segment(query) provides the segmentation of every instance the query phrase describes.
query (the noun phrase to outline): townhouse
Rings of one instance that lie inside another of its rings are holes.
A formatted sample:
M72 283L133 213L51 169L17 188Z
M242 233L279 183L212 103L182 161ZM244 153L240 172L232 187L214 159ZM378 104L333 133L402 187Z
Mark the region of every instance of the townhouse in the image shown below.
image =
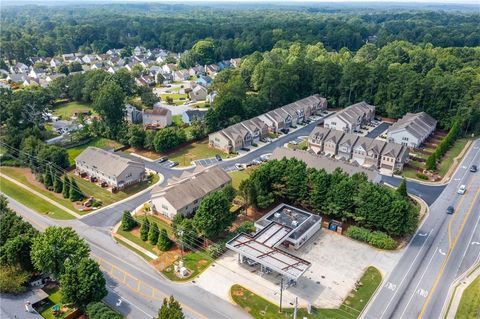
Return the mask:
M425 112L421 112L419 113L408 113L390 127L387 133L387 139L389 141L404 145L408 147L415 148L419 147L435 130L437 121Z
M360 130L361 126L369 122L374 119L375 113L375 106L369 104L363 101L352 105L325 119L324 126L327 128L343 131L347 133L352 133L356 132Z
M75 160L76 168L76 172L83 177L97 178L100 183L104 183L113 188L121 189L127 186L144 180L145 176L145 164L139 159L129 158L121 156L115 153L111 152L95 147L87 147Z
M177 179L174 179L173 183L164 188L156 187L151 194L151 207L154 213L162 215L172 220L176 214L181 214L186 217L191 217L198 208L204 198L211 193L222 189L231 183L231 178L223 169L217 166L212 166L207 168L203 168L197 167L193 173L185 172Z
M391 174L398 170L402 170L404 165L408 159L408 147L391 142L387 142L340 131L330 129L323 127L316 127L309 136L308 141L308 150L313 153L317 154L326 155L326 157L334 157L341 160L351 162L363 166L378 169L387 174Z

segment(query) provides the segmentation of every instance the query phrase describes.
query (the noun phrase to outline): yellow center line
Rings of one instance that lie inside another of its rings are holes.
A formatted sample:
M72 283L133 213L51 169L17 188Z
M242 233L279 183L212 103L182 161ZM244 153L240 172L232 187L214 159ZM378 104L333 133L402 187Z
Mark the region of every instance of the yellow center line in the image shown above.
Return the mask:
M452 241L451 238L452 230L451 232L451 227L457 215L455 212L459 210L462 205L464 200L465 200L466 196L462 195L462 196L459 203L456 205L454 213L448 224L448 235L449 249L450 249ZM473 180L468 184L467 189L467 190L470 189L471 183L472 185Z
M473 211L474 205L480 193L480 189L478 189L466 215L463 220L459 230L456 236L452 246L448 251L447 256L443 262L432 288L422 308L418 317L419 319L422 318L431 299L433 294L437 287L445 269L447 263L450 257L452 252L456 245L463 231L463 229L472 211Z

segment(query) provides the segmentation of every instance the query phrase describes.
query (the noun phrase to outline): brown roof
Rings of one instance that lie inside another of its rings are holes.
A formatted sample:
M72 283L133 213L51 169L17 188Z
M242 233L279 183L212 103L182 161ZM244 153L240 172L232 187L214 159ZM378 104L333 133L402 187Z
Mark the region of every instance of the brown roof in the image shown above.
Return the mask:
M167 109L162 107L156 107L152 109L146 109L145 108L144 113L148 114L161 115L163 115L164 116L168 114L168 112L171 112Z

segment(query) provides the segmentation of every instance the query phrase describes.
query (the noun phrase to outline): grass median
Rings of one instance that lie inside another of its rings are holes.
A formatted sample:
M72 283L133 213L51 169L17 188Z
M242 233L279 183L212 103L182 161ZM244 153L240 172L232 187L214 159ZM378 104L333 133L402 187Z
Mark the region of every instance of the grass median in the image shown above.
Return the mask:
M76 218L62 209L58 207L53 205L40 197L34 196L27 190L19 186L14 183L9 181L4 178L0 178L0 191L6 195L12 198L35 211L48 216L55 219L66 220L71 219Z
M465 289L461 298L460 303L455 316L456 319L469 318L477 318L480 314L480 275Z
M380 284L382 279L380 272L375 267L368 267L364 274L357 284L356 288L352 290L341 306L336 309L312 308L312 313L308 314L307 310L303 308L299 308L297 314L299 318L307 317L319 319L323 318L336 319L354 319L358 318L360 314ZM280 314L279 306L259 296L247 289L239 285L233 285L230 291L233 301L255 318L277 319L284 318L291 318L293 313L293 308L284 308Z

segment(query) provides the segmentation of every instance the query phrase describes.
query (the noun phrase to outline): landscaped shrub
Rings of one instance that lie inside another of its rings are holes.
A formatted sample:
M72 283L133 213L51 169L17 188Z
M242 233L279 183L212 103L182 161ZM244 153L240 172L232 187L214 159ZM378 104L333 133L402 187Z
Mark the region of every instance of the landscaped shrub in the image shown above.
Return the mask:
M350 226L347 230L345 234L353 239L360 241L366 242L371 245L378 248L383 249L392 250L396 248L397 244L395 240L385 233L379 231L375 231L371 232L370 230L360 227L354 226Z
M212 258L216 258L223 254L223 253L225 250L225 244L223 243L217 243L210 245L206 250L207 254Z
M424 175L426 174L420 173L416 173L416 176L421 179L426 180L428 180L428 176Z
M102 319L106 318L111 319L120 319L123 317L122 316L111 309L106 305L102 302L94 302L87 305L86 310L85 312L89 319Z

